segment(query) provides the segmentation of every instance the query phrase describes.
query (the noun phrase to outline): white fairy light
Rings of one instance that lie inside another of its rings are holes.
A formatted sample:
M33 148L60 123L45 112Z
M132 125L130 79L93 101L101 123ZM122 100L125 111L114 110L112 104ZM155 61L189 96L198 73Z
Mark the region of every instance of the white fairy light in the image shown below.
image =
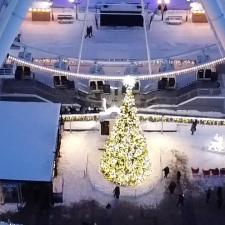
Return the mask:
M124 77L123 82L124 85L128 88L132 89L135 85L136 81L135 78L128 75L129 76Z
M103 75L89 74L83 74L60 70L58 69L54 69L32 63L27 61L23 59L19 59L16 57L9 55L8 59L18 64L28 66L33 69L39 70L50 73L56 73L59 75L73 76L73 77L81 79L85 79L89 80L89 79L119 81L123 81L125 77L124 75L122 76L117 76L107 75L101 76ZM173 77L192 72L197 71L200 69L204 69L212 67L222 63L225 62L225 57L219 59L217 59L210 62L195 66L185 69L183 69L175 71L167 72L152 74L147 74L134 76L132 75L127 75L127 77L131 77L134 79L142 80L159 79L163 77Z

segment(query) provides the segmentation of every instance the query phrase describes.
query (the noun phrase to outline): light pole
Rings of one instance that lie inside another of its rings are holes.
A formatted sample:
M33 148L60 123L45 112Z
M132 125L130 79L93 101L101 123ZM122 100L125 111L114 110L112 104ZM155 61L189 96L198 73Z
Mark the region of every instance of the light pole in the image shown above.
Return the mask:
M79 0L67 0L75 6L74 9L75 7L75 17L77 21L78 19L78 4L80 3Z
M188 17L189 13L190 3L192 3L192 0L185 0L189 3L188 4L186 12L186 22L188 22Z

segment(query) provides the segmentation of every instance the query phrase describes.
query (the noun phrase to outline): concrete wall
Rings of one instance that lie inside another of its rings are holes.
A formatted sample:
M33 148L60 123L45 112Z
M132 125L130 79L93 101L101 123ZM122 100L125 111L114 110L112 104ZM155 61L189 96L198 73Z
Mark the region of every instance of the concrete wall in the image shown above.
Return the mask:
M186 104L178 107L177 109L182 110L195 110L207 112L211 111L214 112L220 112L224 113L224 104L225 100L223 99L195 99L197 100L193 100L193 101Z

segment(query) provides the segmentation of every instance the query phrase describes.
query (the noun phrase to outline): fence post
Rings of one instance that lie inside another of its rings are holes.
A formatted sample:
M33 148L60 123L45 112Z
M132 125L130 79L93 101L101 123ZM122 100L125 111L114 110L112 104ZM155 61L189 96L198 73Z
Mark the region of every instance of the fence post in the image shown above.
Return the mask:
M161 134L163 134L163 114L161 117Z

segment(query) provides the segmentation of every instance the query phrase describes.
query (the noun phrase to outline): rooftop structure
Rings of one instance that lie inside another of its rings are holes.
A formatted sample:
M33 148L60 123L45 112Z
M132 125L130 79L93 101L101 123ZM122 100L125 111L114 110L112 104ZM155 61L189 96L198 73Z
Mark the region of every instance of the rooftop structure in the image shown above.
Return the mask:
M29 102L25 103L15 102L0 102L0 114L1 132L0 131L1 140L0 175L0 180L29 181L42 181L49 182L52 180L54 163L55 154L57 142L57 137L59 121L60 104L44 103L35 103Z

